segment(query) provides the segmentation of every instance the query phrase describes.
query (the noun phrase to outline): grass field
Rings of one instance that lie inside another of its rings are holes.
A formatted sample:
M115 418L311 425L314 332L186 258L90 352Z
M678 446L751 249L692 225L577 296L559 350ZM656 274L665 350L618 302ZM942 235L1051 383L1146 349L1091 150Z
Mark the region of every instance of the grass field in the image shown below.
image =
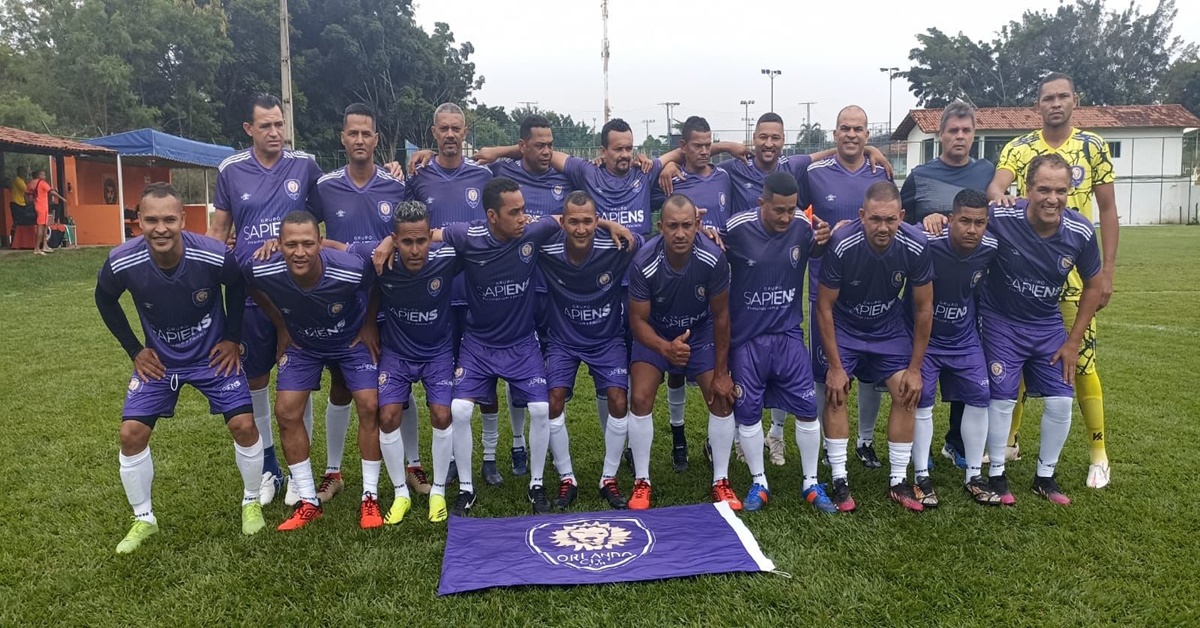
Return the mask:
M325 517L301 533L240 536L238 501L240 487L229 436L195 391L184 392L176 418L160 422L152 446L156 467L155 504L162 531L134 555L117 557L112 550L127 530L129 514L117 472L117 426L131 364L100 322L91 296L104 250L65 251L44 259L25 253L0 255L0 474L7 480L0 502L0 625L337 625L399 623L414 625L917 625L1200 625L1200 485L1195 453L1200 437L1200 387L1195 384L1200 344L1200 229L1185 227L1125 229L1113 303L1101 315L1099 363L1105 386L1113 484L1101 492L1085 489L1086 444L1079 414L1059 468L1060 482L1075 503L1064 510L1030 493L1034 455L1008 467L1019 506L1005 510L974 507L957 488L961 473L939 457L934 476L944 495L941 509L917 516L884 501L885 469L868 472L852 461L850 474L861 509L851 516L821 517L799 499L798 457L789 424L788 468L769 467L774 499L766 511L742 516L778 569L793 574L694 578L645 584L499 590L442 599L435 596L446 529L428 522L423 498L401 526L368 532L357 529L357 448L347 446L347 493L328 504ZM671 472L663 393L653 460L657 506L706 500L709 475L699 451L706 423L695 391L688 404L693 469L683 476ZM603 451L590 396L582 395L568 407L575 465L583 488L577 510L601 509L594 487ZM523 483L509 479L501 489L482 488L479 517L526 514ZM1037 441L1040 404L1033 403L1022 439L1031 454ZM745 466L734 462L733 480L740 493L749 484ZM318 419L314 466L324 459L323 427ZM286 517L280 500L265 511L271 524ZM937 408L938 445L946 408ZM423 423L424 455L428 461L428 423Z

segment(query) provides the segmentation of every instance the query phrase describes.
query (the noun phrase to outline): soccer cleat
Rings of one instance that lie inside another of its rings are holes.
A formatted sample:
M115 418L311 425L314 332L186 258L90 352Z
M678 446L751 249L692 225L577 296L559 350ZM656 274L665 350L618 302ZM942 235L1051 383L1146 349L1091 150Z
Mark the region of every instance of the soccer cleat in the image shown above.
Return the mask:
M753 483L750 487L746 497L743 501L743 510L747 512L755 512L760 510L766 506L769 500L770 494L769 489L757 483Z
M1032 487L1034 493L1044 498L1053 503L1065 506L1070 505L1071 501L1061 490L1057 484L1054 476L1045 477L1035 476Z
M815 484L802 491L802 497L815 508L820 512L827 514L834 514L840 511L838 507L827 495L822 484ZM846 487L846 493L848 497L848 484ZM850 510L853 510L852 498Z
M728 479L721 479L711 486L711 496L714 502L726 502L733 511L741 510L743 505L731 487Z
M306 501L301 501L295 508L289 518L279 525L277 531L289 531L301 528L322 515L322 510L320 506Z
M629 507L627 501L620 491L619 484L615 478L606 479L599 490L600 497L604 498L612 509L625 509Z
M498 470L495 460L484 460L481 469L481 474L485 483L490 486L499 486L503 484L503 479Z
M284 504L289 507L295 507L300 501L300 496L296 484L290 476L285 480L286 486L284 500Z
M406 469L406 482L411 490L417 494L428 495L432 487L423 468L419 466L408 466Z
M474 492L460 491L459 495L457 496L451 509L450 514L457 516L468 516L470 511L476 505L476 495Z
M880 468L882 465L876 453L872 442L856 447L855 452L865 468L870 469Z
M785 453L785 440L781 437L777 438L768 434L765 439L770 461L773 465L782 466L786 464Z
M256 501L242 505L242 530L243 534L249 536L257 533L264 529L266 525L262 511L262 505Z
M672 430L673 447L672 448L673 468L676 473L681 473L687 471L688 467L688 449L686 436L682 428L676 429L673 425Z
M274 499L283 481L281 477L268 471L263 473L261 478L259 500L259 504L263 506L269 505Z
M316 496L322 504L326 503L331 500L334 496L344 490L344 484L341 472L332 472L324 475L317 489Z
M447 503L444 495L436 494L431 493L429 497L429 511L428 518L430 522L437 523L444 522L448 519Z
M745 463L746 461L745 453L740 440L736 440L734 444L734 452L736 457L738 461ZM711 456L709 459L711 460Z
M930 509L935 508L940 504L934 488L932 480L930 476L923 476L916 479L915 485L913 491L916 498L925 508Z
M143 541L157 533L160 529L156 523L151 523L135 518L129 531L116 548L116 553L121 554L127 554L132 552L139 548Z
M705 439L703 450L704 456L706 461L711 464L713 457L713 452L710 440Z
M825 466L831 466L828 455L828 451L823 446L820 451L819 458L821 464Z
M946 443L941 450L941 455L945 458L953 461L956 467L960 469L966 469L966 463L965 456L949 443Z
M412 501L409 497L397 496L394 500L388 512L383 521L387 525L395 525L401 522L411 508ZM444 498L442 498L442 506L444 512ZM431 496L431 512L433 500Z
M578 489L574 482L568 480L560 481L558 495L553 502L553 509L559 511L566 511L576 500L578 493Z
M634 464L633 454L631 448L626 448L623 453L623 458L629 470L631 475L636 475Z
M1010 506L1015 505L1016 501L1009 488L1005 474L999 474L1001 475L989 477L988 482L990 489L997 497L1001 505Z
M360 511L360 527L363 529L372 529L382 527L384 522L377 499L373 493L367 493L361 502Z
M1086 487L1097 489L1106 487L1110 481L1110 469L1108 463L1098 463L1090 465L1086 483Z
M636 480L631 498L628 500L627 507L634 510L642 510L649 509L651 505L651 497L652 491L650 483L645 479Z
M551 510L551 506L548 500L544 486L540 485L536 485L528 488L527 496L532 506L534 514L548 514Z
M964 486L964 490L977 504L984 505L1000 505L1000 497L993 492L987 480L978 475L971 478Z
M454 482L458 481L459 477L456 462L455 460L451 460L448 469L447 475L446 486Z
M514 476L523 476L529 474L528 461L528 453L525 447L515 447L511 448L512 471Z
M832 482L830 499L835 506L838 512L853 512L856 508L856 504L852 496L851 496L847 478L835 478Z
M888 498L909 510L916 512L920 512L924 510L923 504L917 497L912 486L906 480L897 484L891 485L888 491Z

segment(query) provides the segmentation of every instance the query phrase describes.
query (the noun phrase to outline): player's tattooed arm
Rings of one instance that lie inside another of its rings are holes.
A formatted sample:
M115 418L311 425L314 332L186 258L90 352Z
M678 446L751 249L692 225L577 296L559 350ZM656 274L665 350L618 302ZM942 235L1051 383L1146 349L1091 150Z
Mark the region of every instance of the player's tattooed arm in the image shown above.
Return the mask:
M1119 217L1116 203L1114 183L1106 183L1095 186L1095 194L1099 215L1102 256L1102 267L1099 275L1100 283L1098 287L1099 299L1097 310L1102 309L1107 306L1113 293L1113 286L1119 237Z
M842 365L837 347L833 317L833 306L840 293L840 288L831 288L821 283L818 289L817 310L816 314L820 336L819 340L828 362L826 380L827 392L827 403L834 407L840 407L846 403L850 386L850 380Z
M906 289L913 291L913 324L912 351L908 367L901 377L900 384L901 401L908 409L915 409L922 390L921 368L928 345L931 332L933 305L933 284L930 282L920 286L910 286Z

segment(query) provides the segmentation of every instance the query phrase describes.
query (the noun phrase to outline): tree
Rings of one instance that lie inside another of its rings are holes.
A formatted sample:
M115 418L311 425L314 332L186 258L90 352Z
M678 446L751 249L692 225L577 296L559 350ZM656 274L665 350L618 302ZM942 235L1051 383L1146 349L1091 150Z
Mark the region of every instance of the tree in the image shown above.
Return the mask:
M1163 76L1159 84L1161 100L1166 103L1179 103L1195 115L1200 116L1200 57L1193 54L1178 59Z
M804 123L798 135L794 148L803 153L810 153L817 152L824 149L826 144L826 133L821 127L819 123Z

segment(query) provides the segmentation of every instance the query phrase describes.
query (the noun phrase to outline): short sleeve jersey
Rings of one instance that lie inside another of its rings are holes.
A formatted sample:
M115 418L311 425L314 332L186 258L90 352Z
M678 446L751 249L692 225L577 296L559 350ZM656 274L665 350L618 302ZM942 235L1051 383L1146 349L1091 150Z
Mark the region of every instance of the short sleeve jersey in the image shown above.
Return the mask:
M676 338L686 330L692 330L687 342L694 347L713 343L712 317L709 302L711 298L728 291L730 279L728 261L720 248L700 234L695 237L691 253L682 269L677 271L669 263L662 235L649 240L643 248L636 253L628 274L630 301L650 302L650 323L659 336L668 340Z
M875 169L867 159L858 170L850 171L835 156L812 163L808 168L808 183L813 215L828 223L832 227L844 220L857 220L859 210L862 206L867 188L874 183L889 180L885 170L881 168Z
M567 258L566 234L562 231L557 232L542 246L538 259L551 305L549 312L549 334L552 341L569 347L588 348L622 337L624 330L623 301L624 291L620 289L620 284L628 269L633 256L630 247L621 248L605 230L598 229L595 233L591 250L585 260L577 266ZM642 244L641 236L634 234L637 246Z
M488 166L495 177L504 177L516 181L520 187L525 204L525 213L533 217L539 217L547 215L559 215L563 213L565 199L574 189L570 179L551 167L539 174L528 171L521 160L503 159Z
M1115 178L1111 155L1107 142L1098 134L1073 128L1070 136L1057 150L1046 143L1040 130L1033 131L1010 141L1001 152L997 168L1013 174L1018 186L1018 195L1024 198L1027 194L1026 180L1028 164L1039 155L1055 153L1063 157L1070 167L1071 191L1068 197L1067 205L1078 210L1090 221L1094 220L1093 207L1093 194L1096 186L1113 183Z
M673 193L683 194L699 209L704 209L704 214L702 220L703 224L724 230L730 215L732 188L731 178L725 170L713 167L707 176L693 173L686 173L686 178L673 177ZM665 195L660 188L655 185L652 206L659 206L665 201Z
M715 165L729 174L731 181L732 198L729 215L733 216L746 211L757 209L766 177L778 170L789 172L796 178L799 188L798 205L802 210L812 202L807 181L807 170L812 161L809 155L793 155L779 157L775 170L766 171L759 168L754 160L744 161L734 158Z
M345 167L341 168L321 177L317 184L317 195L324 215L327 238L347 244L358 242L380 241L393 231L394 210L400 202L406 198L406 188L403 182L392 177L386 170L377 166L374 174L368 183L361 188L352 180Z
M803 310L795 299L803 290L805 264L815 244L813 229L805 213L797 209L786 231L779 233L768 232L762 225L759 212L745 212L734 217L722 234L731 271L730 298L730 312L732 328L731 342L735 347L763 334L801 333L799 327L803 319Z
M265 241L278 238L280 221L289 213L298 210L312 210L318 220L323 220L315 193L317 181L323 174L311 154L296 151L284 150L276 163L269 168L262 166L250 148L231 155L219 165L214 204L217 209L230 212L237 231L235 255L243 265Z
M947 227L941 234L928 237L928 248L931 255L935 278L933 282L933 315L929 348L941 354L956 354L971 353L979 350L979 338L976 323L976 293L982 288L988 267L996 255L998 245L996 239L986 233L975 249L965 256L960 255L953 246ZM910 327L913 321L911 291L906 291L904 296L906 313Z
M602 218L618 223L637 234L648 235L651 229L650 199L655 182L662 169L662 162L656 158L650 172L645 173L635 166L631 166L625 176L614 175L605 168L578 157L568 157L563 173L571 180L575 188L587 191L595 201L598 215Z
M492 178L491 170L465 158L457 168L450 170L444 169L434 159L409 178L406 185L410 198L426 204L431 218L431 227L438 228L457 223L465 223L485 218L485 210L482 204L482 193L485 186Z

